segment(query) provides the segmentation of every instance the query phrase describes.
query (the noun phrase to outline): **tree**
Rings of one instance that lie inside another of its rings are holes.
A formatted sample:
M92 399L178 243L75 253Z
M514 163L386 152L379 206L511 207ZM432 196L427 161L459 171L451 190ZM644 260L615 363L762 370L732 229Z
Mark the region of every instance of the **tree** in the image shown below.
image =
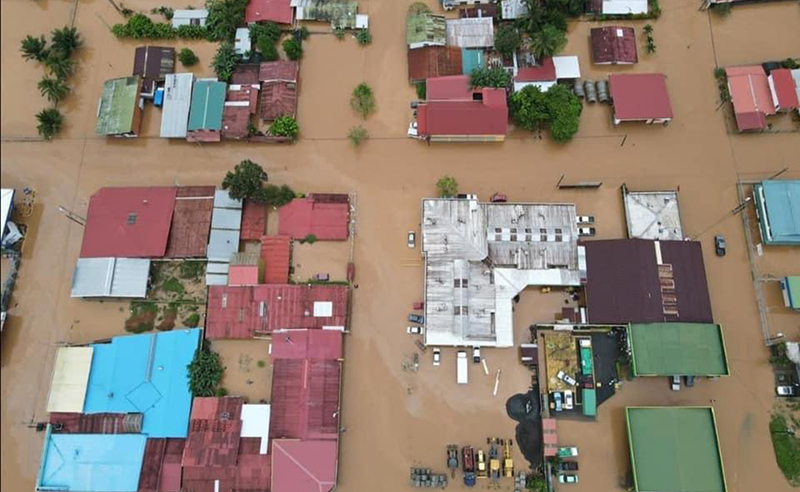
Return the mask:
M195 65L199 60L197 56L190 48L184 48L179 51L178 58L183 66L188 67Z
M45 76L38 82L37 86L42 96L47 98L51 103L57 103L63 99L68 94L69 89L64 82L63 79L57 78L50 78Z
M366 83L361 83L353 90L350 101L351 107L365 119L375 110L375 103L373 91Z
M215 395L224 374L224 369L217 353L210 350L205 344L196 350L193 360L187 366L189 379L188 383L191 394L195 397L210 397Z
M53 75L59 79L65 80L73 73L75 66L75 62L71 60L62 53L58 51L52 51L44 62Z
M49 51L46 46L47 43L43 35L38 38L29 35L21 41L21 47L22 55L25 60L35 60L41 62L45 60L48 57Z
M232 44L228 41L221 43L212 61L211 67L219 79L228 83L238 61L238 56L236 53Z
M38 122L37 128L39 135L48 140L60 132L63 121L63 117L57 109L53 108L43 110L35 115Z
M245 10L249 0L207 0L206 5L209 14L206 23L207 34L210 41L233 41L236 29L244 23Z
M550 57L558 53L565 47L567 40L564 32L549 24L544 26L541 30L533 34L530 41L530 48L536 58L540 60L543 58Z
M431 11L429 6L423 2L414 2L409 6L408 11L408 15L415 15L423 13L430 13Z
M254 199L256 202L268 205L268 206L281 207L285 205L295 198L296 194L288 185L283 185L279 186L268 184L260 191Z
M341 27L337 27L335 28L334 28L333 32L335 36L338 40L343 40L345 36L345 30Z
M348 133L348 138L355 147L358 147L362 141L369 138L368 130L359 125L350 129Z
M522 90L514 92L511 97L509 106L512 117L516 124L528 131L536 131L541 129L542 125L548 121L549 115L546 96L537 86L526 86Z
M268 181L268 175L260 165L248 159L242 161L235 167L233 171L228 171L221 184L222 189L227 190L231 198L241 200L258 196L262 189L264 182Z
M426 98L426 81L424 80L419 82L415 83L415 87L417 98L421 100L425 100Z
M289 59L295 61L301 59L303 54L302 42L294 37L285 40L282 44L282 46L286 54Z
M296 140L299 134L299 126L296 121L292 116L284 115L285 116L280 116L273 121L269 128L269 133L274 136L289 137L293 140Z
M279 55L274 41L268 37L264 36L258 39L256 46L259 52L263 55L263 59L266 61L275 61L279 59Z
M66 59L78 48L82 45L82 41L76 27L64 27L60 29L55 29L52 33L52 49L62 54Z
M445 175L438 180L436 184L437 190L441 198L442 197L454 197L458 192L458 183L455 178L448 175Z
M255 43L259 43L261 40L266 39L271 40L273 45L278 41L281 35L281 31L277 24L270 22L266 22L262 23L257 23L250 25L249 30L250 37Z
M583 14L585 9L584 0L548 0L547 5L548 9L556 11L566 16L574 18L574 17L578 17Z
M577 96L567 86L558 84L549 88L546 94L547 108L549 115L549 124L550 134L554 141L561 143L565 143L571 140L578 130L582 111L582 106Z
M494 48L506 57L510 57L518 50L522 43L522 39L518 30L515 26L508 24L501 26L495 33Z
M356 35L357 40L360 45L365 46L371 44L372 40L372 36L371 32L367 29L361 29Z
M470 76L470 85L475 88L479 87L508 88L511 83L511 75L503 67L497 66L489 68L477 68L473 70Z

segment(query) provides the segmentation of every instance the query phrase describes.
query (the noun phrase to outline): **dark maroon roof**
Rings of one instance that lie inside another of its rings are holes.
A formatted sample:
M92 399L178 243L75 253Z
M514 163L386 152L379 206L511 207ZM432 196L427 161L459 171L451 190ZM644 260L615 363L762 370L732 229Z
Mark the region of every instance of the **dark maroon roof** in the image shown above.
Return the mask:
M407 53L409 78L412 81L419 81L431 78L456 75L461 75L463 70L462 63L462 53L461 48L450 46L428 46L414 49L409 49Z
M196 397L193 401L189 431L181 463L184 468L188 467L231 466L235 465L239 447L239 442L242 424L241 417L242 399L237 397Z
M700 243L691 241L659 241L663 264L657 265L655 241L638 239L585 241L588 281L586 287L586 297L589 322L603 324L663 322L667 321L711 323L713 319Z
M178 187L173 213L172 221L165 256L173 258L205 257L209 236L215 186L187 186L189 187Z
M341 363L335 360L303 359L278 359L273 362L272 398L269 435L271 439L285 438L304 439L338 439L339 384L340 386Z
M615 119L626 120L669 119L673 117L670 100L666 86L666 75L658 73L639 73L635 74L609 74L609 90L613 103Z
M635 34L634 28L629 27L611 26L606 27L591 28L591 39L593 63L598 64L610 64L621 63L634 64L638 62Z
M251 116L255 114L257 109L259 94L259 85L232 85L228 86L227 95L223 111L223 116L221 134L223 138L236 139L240 139L245 138L248 134L251 121Z
M556 71L554 62L552 58L544 58L539 65L535 66L520 68L514 79L515 82L539 82L556 81Z
M90 434L116 434L141 433L142 414L102 413L89 414L66 412L52 412L50 416L50 422L54 427L52 432L63 433Z
M249 199L244 200L241 224L240 240L260 240L265 233L267 216L266 217L267 208L265 204L255 202Z
M142 78L142 85L143 91L148 92L152 90L154 82L159 81L164 81L167 74L174 73L175 61L175 49L171 47L147 46L142 46L135 49L134 65L132 75L140 75Z
M181 485L181 459L186 439L147 438L142 467L139 482L138 492L179 492Z

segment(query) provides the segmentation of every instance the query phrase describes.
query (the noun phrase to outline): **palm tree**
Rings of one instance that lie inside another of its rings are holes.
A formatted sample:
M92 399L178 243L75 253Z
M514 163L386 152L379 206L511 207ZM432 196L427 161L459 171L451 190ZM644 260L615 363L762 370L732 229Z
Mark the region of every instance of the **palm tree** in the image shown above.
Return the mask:
M38 87L42 96L47 98L50 102L57 103L68 95L69 89L61 78L50 78L45 76L38 82Z
M43 110L36 115L36 118L39 123L37 129L40 135L46 139L49 140L60 131L63 121L63 117L57 109L53 108Z
M69 57L82 43L80 36L75 27L65 27L60 29L55 29L52 33L52 41L53 49L62 53L65 57Z
M48 67L53 75L59 79L66 80L72 73L75 66L75 62L71 60L60 52L58 51L50 54L45 61L46 66Z
M540 30L532 35L530 42L530 48L537 60L555 55L565 47L567 40L565 34L552 25L546 25Z
M35 60L41 62L46 59L49 53L46 47L46 41L43 35L38 38L29 35L21 41L21 49L23 58L27 60Z

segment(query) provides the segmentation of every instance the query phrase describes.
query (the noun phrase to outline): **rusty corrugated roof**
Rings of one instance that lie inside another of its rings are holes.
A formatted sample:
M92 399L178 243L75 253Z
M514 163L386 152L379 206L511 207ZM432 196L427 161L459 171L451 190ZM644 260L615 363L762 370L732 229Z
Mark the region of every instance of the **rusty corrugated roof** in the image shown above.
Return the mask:
M196 258L205 257L210 227L215 187L211 186L189 186L177 188L171 227L165 256L172 258Z
M334 360L278 359L273 362L273 375L270 432L270 438L319 439L336 439L338 434L339 389L341 370L341 362Z
M261 239L261 254L264 264L264 283L269 284L285 284L288 280L290 265L290 238L287 236L263 236Z
M244 199L241 226L240 240L260 240L265 233L267 220L267 209L265 204L259 203L249 199Z

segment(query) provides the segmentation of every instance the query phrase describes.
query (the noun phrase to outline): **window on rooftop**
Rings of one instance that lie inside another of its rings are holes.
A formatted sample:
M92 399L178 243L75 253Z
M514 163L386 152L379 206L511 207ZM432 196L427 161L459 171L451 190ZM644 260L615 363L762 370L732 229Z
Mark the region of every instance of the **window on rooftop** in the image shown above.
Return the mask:
M137 218L137 214L135 213L129 213L127 219L127 224L132 225L136 223Z

